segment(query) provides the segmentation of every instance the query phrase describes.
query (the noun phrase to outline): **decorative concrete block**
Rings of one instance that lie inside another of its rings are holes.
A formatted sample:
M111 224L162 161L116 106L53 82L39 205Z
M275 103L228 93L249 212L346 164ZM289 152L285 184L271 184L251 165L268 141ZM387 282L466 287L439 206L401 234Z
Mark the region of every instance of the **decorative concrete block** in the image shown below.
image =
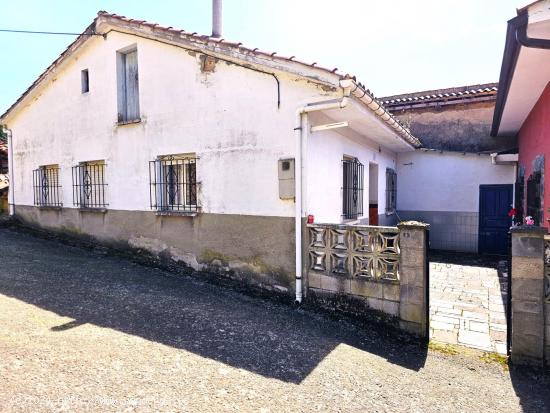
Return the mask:
M385 283L387 284L383 284L383 298L386 300L394 301L399 302L400 300L400 285L398 284L393 284Z
M351 294L359 296L376 298L383 299L383 283L371 281L358 278L354 278L356 279L351 279Z
M542 255L538 257L528 257L514 256L512 260L512 276L514 280L518 278L543 279L544 275L544 262Z

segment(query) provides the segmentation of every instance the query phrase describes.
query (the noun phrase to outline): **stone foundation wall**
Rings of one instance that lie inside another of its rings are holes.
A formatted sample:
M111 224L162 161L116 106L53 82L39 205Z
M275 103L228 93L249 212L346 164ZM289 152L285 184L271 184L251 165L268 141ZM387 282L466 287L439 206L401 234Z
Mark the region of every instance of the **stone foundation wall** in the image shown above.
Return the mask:
M191 270L213 272L267 290L273 290L291 296L295 288L295 275L294 222L294 218L213 214L199 214L195 217L158 215L152 211L132 211L112 210L89 212L73 208L45 209L29 206L16 206L16 218L26 225L74 237L84 238L116 249L142 252Z

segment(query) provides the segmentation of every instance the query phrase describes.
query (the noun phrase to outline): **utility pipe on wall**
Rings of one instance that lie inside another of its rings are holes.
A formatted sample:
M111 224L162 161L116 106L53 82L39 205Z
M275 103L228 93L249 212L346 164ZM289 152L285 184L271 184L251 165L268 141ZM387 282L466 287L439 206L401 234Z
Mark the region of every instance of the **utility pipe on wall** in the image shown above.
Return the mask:
M346 79L339 82L343 90L343 97L340 99L314 103L298 108L296 112L296 121L297 127L295 127L296 135L295 179L295 255L296 289L296 303L301 303L303 298L302 285L303 268L302 255L302 218L305 214L307 208L303 192L305 192L306 180L305 182L306 174L305 161L304 157L308 134L307 121L307 116L310 112L334 109L342 109L347 106L351 88L353 85L352 81Z

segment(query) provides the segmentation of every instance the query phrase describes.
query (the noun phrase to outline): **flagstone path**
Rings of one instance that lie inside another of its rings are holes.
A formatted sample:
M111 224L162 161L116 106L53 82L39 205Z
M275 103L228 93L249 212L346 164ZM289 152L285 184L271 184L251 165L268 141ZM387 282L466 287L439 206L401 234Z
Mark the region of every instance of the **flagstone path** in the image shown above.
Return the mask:
M488 264L476 265L463 265L455 263L443 262L436 257L430 261L430 334L432 340L445 343L461 345L482 350L506 354L506 336L507 332L506 319L507 273L505 261L495 265Z

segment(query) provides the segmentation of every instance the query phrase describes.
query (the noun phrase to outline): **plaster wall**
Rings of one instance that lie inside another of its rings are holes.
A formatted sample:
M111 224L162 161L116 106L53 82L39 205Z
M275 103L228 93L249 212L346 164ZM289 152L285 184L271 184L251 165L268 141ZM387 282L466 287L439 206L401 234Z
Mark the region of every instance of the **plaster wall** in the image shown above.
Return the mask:
M515 180L514 165L493 165L489 155L467 154L444 152L434 152L416 151L408 153L400 153L397 158L398 184L397 201L398 215L401 220L418 220L430 223L430 243L432 248L472 252L478 252L479 219L479 186L486 184L512 184Z
M490 136L490 132L495 104L494 100L489 101L459 104L454 105L396 110L394 114L406 124L410 125L411 132L416 136L420 137L424 147L437 150L475 152L490 151L494 152L517 148L516 138L510 137L504 138L500 137L496 138Z
M549 83L528 116L521 128L518 135L519 149L519 165L524 171L525 184L535 168L542 168L543 172L543 184L542 217L540 225L548 227L548 218L550 218L548 208L550 205L550 182L545 171L545 164L550 158L550 142L548 138L550 134L550 83ZM526 202L527 197L525 195L524 202Z
M343 181L343 171L342 160L346 157L356 157L364 166L363 189L363 215L357 218L361 223L368 223L370 190L369 185L369 163L378 164L378 184L377 193L379 214L385 215L386 168L396 169L397 155L349 129L349 128L311 133L308 143L307 160L309 173L307 182L308 214L314 215L316 222L325 223L343 223L343 195L342 191ZM312 116L312 121L317 122L316 118Z
M277 109L277 89L274 77L218 61L213 72L202 72L200 55L175 47L125 34L110 33L106 39L94 38L71 58L70 62L33 103L19 113L11 123L14 139L14 169L19 172L14 189L16 205L33 205L32 170L42 165L59 164L64 207L72 208L71 167L82 161L105 160L108 208L119 210L149 210L149 162L160 155L194 153L198 156L197 179L200 183L199 196L203 212L289 217L294 215L294 201L278 199L277 159L295 156L295 109L305 103L338 97L338 92L282 73L278 75L281 82L282 107ZM141 123L121 126L117 125L116 51L135 46L138 52ZM90 92L82 94L80 88L80 73L84 68L89 70Z

